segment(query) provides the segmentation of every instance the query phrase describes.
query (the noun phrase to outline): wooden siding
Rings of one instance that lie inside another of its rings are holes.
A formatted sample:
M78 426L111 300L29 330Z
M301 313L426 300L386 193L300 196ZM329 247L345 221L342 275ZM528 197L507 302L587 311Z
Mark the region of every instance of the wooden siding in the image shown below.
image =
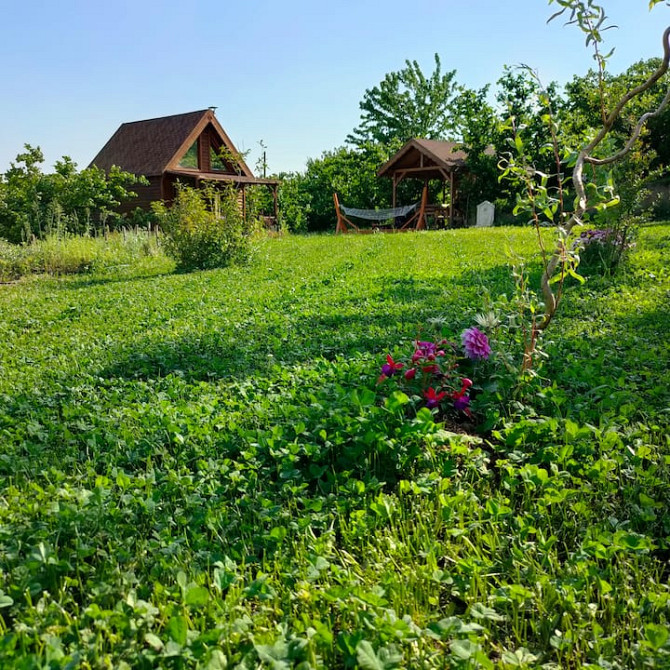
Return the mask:
M117 211L122 214L132 212L135 208L139 207L144 210L149 210L152 201L162 200L161 177L151 177L149 180L149 185L135 185L129 189L136 193L138 197L122 202Z

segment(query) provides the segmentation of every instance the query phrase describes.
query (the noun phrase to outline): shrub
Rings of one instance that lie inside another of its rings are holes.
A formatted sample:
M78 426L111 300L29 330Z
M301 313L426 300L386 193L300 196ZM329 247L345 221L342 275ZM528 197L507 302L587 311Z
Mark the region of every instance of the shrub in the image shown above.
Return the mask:
M218 268L245 261L251 252L250 227L245 223L237 198L237 193L232 185L223 188L207 187L202 190L180 185L174 202L169 207L164 203L154 203L152 207L161 228L165 234L165 248L167 253L175 259L178 269L185 270Z
M4 175L0 175L0 237L14 243L27 242L60 233L84 234L98 232L123 225L123 219L115 211L119 204L137 195L129 189L134 185L147 183L145 179L113 167L108 174L96 167L92 167L79 171L76 164L66 156L54 164L55 172L49 175L42 172L43 155L39 147L25 146L26 151L18 155Z
M583 274L611 274L615 272L627 253L633 245L631 227L619 226L618 228L602 229L590 229L582 232L580 236L576 239L573 246L578 250L580 258L579 270Z

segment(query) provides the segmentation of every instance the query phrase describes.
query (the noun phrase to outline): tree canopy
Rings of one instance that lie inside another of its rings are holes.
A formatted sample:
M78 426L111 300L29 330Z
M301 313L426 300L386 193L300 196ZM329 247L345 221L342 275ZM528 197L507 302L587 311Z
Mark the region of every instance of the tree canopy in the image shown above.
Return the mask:
M455 69L443 73L439 55L435 53L435 70L428 77L423 73L417 61L407 60L401 70L388 73L378 85L366 90L360 105L362 122L347 137L347 143L360 146L368 141L386 145L393 141L404 142L415 137L430 139L444 139L454 128L452 104L458 92Z

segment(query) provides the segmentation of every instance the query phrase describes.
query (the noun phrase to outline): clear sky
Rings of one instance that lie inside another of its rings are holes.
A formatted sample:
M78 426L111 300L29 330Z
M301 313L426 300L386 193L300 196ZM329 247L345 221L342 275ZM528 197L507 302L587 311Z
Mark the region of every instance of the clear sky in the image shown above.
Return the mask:
M261 139L266 145L270 171L303 170L306 159L343 144L346 136L359 122L359 103L366 89L378 84L387 72L402 68L406 59L417 60L427 74L434 68L433 53L440 53L444 70L456 69L458 83L476 88L498 80L505 64L525 63L538 69L544 81L565 82L594 64L579 32L557 21L545 24L555 7L544 0L183 0L0 0L0 172L5 171L26 142L43 148L48 169L61 155L69 155L84 168L121 123L218 106L217 117L240 151L251 150L247 163L254 169ZM647 0L603 0L611 21L620 27L607 33L607 45L617 47L609 69L617 73L643 57L661 56L661 34L670 21L670 8L662 4L649 13Z

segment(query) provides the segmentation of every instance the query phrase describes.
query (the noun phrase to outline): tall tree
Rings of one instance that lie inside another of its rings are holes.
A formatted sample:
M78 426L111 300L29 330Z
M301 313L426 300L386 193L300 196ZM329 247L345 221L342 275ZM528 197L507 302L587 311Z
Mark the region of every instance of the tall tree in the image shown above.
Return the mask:
M439 55L435 53L435 70L427 77L422 71L417 61L407 60L404 68L399 71L388 73L378 85L366 91L359 105L361 112L361 123L347 138L348 143L360 146L368 142L387 144L394 140L404 142L414 137L433 139L444 139L454 128L451 105L457 93L456 70L443 73Z

